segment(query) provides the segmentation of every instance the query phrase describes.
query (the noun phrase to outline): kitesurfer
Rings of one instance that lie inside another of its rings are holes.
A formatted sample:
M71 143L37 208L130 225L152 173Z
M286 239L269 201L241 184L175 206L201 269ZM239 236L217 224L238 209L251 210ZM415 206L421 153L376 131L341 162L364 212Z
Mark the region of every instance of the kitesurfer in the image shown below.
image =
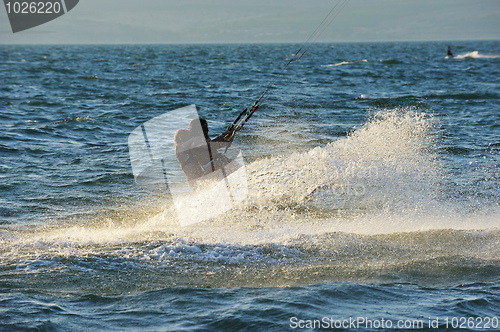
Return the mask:
M452 57L453 57L453 52L452 54L451 46L448 46L447 51L447 56Z
M214 139L210 139L208 134L209 130L208 125L206 120L202 118L196 118L191 121L188 128L178 129L174 136L175 146L175 153L179 163L189 183L192 187L196 187L197 180L203 178L220 169L224 175L224 167L232 161L217 150L222 148L229 147L232 143L236 129L232 126L228 127L223 133Z

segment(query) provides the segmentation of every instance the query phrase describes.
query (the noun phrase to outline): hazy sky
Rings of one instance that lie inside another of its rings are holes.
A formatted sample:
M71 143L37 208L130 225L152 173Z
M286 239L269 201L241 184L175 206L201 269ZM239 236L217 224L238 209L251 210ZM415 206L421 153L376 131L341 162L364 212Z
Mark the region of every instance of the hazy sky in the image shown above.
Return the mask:
M129 0L80 0L79 4L71 11L59 18L40 26L14 34L10 27L5 7L0 5L0 44L18 43L191 43L304 42L339 0ZM352 0L317 40L323 42L366 41L461 40L486 39L500 39L500 0Z

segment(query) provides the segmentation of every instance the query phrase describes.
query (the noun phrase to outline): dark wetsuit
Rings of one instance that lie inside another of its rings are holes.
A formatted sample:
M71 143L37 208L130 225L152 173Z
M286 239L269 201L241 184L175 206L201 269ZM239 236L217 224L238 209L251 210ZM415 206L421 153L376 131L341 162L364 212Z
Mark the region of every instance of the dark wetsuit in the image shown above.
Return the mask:
M208 177L214 172L222 169L222 173L225 177L224 167L232 161L216 150L230 145L234 135L230 135L229 128L223 134L212 140L208 136L208 127L205 122L195 119L190 123L190 129L179 129L176 133L175 138L175 152L179 163L189 183L192 187L196 187L197 180Z

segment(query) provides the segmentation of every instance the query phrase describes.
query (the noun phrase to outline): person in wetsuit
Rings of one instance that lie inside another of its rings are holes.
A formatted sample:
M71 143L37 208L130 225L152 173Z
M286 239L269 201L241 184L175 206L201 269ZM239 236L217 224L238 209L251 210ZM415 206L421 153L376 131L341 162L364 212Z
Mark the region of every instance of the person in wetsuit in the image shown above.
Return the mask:
M452 54L451 46L448 46L447 51L447 56L452 57L453 57L453 52Z
M236 130L232 126L227 128L223 133L214 139L210 139L208 134L209 130L208 125L206 120L202 118L196 118L191 121L189 125L189 129L178 129L174 136L175 146L175 153L179 163L189 183L192 187L196 187L197 179L205 178L220 169L225 177L224 167L232 161L217 150L222 148L226 148L231 145Z

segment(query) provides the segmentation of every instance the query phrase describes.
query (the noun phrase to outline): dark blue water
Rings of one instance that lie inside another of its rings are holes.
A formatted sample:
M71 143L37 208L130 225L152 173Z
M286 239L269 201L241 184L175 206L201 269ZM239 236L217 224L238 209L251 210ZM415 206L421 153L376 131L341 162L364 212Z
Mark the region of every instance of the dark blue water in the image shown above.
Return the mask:
M455 42L455 58L445 59L445 43L386 43L314 44L298 62L292 62L283 76L271 87L260 109L235 138L245 155L249 192L246 200L228 212L201 223L180 228L170 195L147 191L136 184L129 156L128 135L144 122L180 107L196 103L199 113L208 120L212 135L222 132L243 109L251 104L301 45L2 46L0 50L0 330L5 331L274 331L328 328L342 330L499 330L500 292L500 42Z

